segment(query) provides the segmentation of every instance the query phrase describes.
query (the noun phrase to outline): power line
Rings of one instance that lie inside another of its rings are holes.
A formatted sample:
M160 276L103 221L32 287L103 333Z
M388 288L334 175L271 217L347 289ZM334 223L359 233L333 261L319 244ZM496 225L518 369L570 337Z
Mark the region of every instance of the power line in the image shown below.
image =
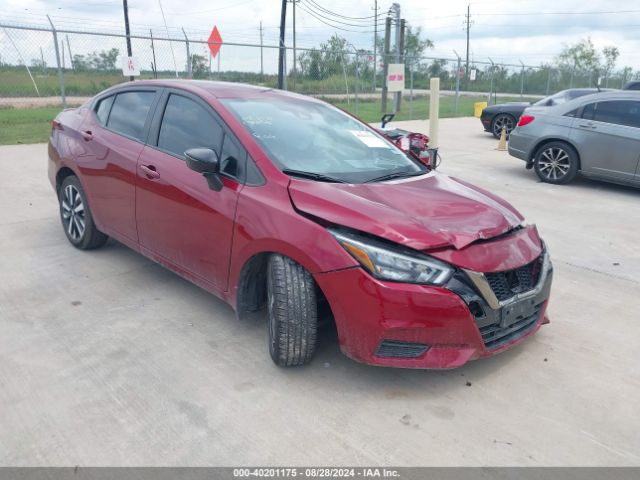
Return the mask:
M324 20L320 17L303 7L303 5L299 3L298 7L313 17L320 22L326 25L331 27L332 29L344 31L354 33L374 33L373 29L368 31L347 29L343 27L334 25Z
M361 25L363 24L356 24L328 17L319 12L306 0L303 0L303 3L306 8L312 11L317 15L321 17L326 20L336 23L353 27L362 28L373 28L373 24Z
M384 13L377 14L377 12L373 15L362 17L353 17L340 14L332 11L324 7L313 0L308 0L307 3L310 3L316 6L320 10L330 15L345 19L352 20L360 20L360 21L373 19L387 15Z

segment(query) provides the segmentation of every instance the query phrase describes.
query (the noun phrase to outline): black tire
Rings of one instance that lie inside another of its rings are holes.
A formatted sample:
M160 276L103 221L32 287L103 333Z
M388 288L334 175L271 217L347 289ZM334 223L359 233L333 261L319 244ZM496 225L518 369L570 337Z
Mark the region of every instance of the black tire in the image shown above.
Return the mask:
M279 366L298 366L309 362L314 355L317 339L317 304L316 285L310 273L303 267L289 258L275 254L269 258L267 277L267 307L269 327L269 349L272 360Z
M65 178L61 185L58 193L60 217L65 234L70 243L75 247L82 250L96 249L104 245L108 237L96 228L89 206L86 196L77 177L72 175Z
M492 121L491 126L491 131L493 135L496 139L500 139L501 135L503 125L506 129L507 138L516 125L516 121L515 117L509 114L504 113L500 113L495 116Z
M571 182L575 177L579 170L579 158L577 153L572 146L564 142L559 141L555 141L542 145L537 151L534 160L534 169L541 181L553 184L565 184Z

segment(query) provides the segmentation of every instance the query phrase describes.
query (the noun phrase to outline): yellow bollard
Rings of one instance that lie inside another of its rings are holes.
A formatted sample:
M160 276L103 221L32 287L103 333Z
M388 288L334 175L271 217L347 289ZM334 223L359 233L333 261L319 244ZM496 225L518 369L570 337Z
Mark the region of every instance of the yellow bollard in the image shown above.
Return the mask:
M501 133L498 145L497 150L502 151L506 151L507 149L507 136L506 129L507 128L503 127Z

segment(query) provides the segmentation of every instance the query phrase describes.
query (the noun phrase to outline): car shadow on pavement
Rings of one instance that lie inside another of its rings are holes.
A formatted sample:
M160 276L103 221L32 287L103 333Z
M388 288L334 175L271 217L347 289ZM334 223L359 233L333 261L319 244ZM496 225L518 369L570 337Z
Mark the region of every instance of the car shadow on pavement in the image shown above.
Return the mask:
M250 353L240 359L249 366L264 362L263 372L270 372L271 380L276 383L285 382L313 383L334 390L336 383L342 386L343 394L355 395L363 392L388 399L402 398L423 395L427 392L431 395L447 395L453 390L469 388L486 378L492 376L526 352L530 339L510 350L490 358L473 361L457 369L443 370L404 369L364 365L348 358L340 350L335 324L330 323L320 328L318 334L318 344L315 356L310 364L302 367L283 368L272 365L267 348L268 336L266 313L264 309L242 320L237 319L233 310L227 303L161 266L120 244L110 240L104 248L91 254L121 257L119 261L131 264L132 268L127 274L134 275L144 287L138 294L144 296L145 291L155 292L165 304L191 306L188 324L195 323L199 336L181 341L194 341L194 350L204 343L223 356L228 346L219 339L221 330L231 335ZM188 321L179 315L168 320L178 327Z

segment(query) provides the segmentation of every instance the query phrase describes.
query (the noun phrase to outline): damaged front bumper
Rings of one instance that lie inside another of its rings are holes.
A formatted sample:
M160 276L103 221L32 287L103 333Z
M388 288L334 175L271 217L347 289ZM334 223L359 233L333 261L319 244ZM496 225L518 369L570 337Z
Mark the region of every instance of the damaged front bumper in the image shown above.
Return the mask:
M441 287L387 282L375 279L360 267L331 272L316 274L315 278L330 304L336 323L341 349L344 354L357 361L374 365L413 368L438 369L458 367L473 359L492 356L517 345L536 332L543 323L548 323L546 313L553 274L553 269L547 253L543 252L537 260L539 269L531 288L506 298L494 274L485 274L466 269L458 269L447 285ZM525 273L514 271L503 274L517 277ZM532 262L531 269L537 267Z

